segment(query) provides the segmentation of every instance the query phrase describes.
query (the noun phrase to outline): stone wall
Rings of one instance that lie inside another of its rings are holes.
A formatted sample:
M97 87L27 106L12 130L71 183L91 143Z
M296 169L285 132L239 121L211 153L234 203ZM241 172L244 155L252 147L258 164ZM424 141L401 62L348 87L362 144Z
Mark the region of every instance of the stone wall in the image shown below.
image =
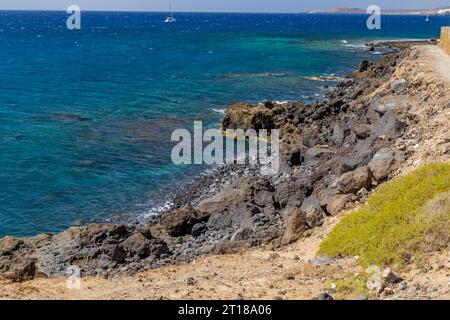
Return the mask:
M442 27L441 30L440 44L441 48L449 54L450 54L450 27Z

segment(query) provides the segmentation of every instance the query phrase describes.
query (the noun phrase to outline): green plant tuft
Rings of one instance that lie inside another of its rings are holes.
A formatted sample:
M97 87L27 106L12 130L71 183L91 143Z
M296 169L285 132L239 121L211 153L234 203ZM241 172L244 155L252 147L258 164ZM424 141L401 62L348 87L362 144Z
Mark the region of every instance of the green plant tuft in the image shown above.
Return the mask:
M369 198L368 203L346 217L337 225L322 243L318 254L332 257L359 256L362 264L366 266L374 264L383 267L387 266L401 267L413 260L417 263L428 253L447 248L450 242L450 163L439 163L426 166L408 175L389 182L379 187Z

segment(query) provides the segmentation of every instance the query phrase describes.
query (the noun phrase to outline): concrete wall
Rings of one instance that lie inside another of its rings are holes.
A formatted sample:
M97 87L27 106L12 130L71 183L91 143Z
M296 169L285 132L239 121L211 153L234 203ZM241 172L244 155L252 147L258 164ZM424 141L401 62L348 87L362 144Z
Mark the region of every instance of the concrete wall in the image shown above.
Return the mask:
M442 27L441 29L441 33L440 44L441 48L449 54L450 54L450 27Z

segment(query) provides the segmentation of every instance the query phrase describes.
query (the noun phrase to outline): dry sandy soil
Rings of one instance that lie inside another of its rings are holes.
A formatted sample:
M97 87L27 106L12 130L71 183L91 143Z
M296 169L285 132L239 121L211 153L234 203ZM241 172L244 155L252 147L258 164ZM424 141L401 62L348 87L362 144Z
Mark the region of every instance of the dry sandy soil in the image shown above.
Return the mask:
M66 279L37 279L23 283L13 283L0 279L0 299L253 299L315 299L324 289L326 283L354 272L362 272L354 259L348 259L322 263L314 257L322 240L347 212L328 220L323 227L316 229L312 235L290 246L278 250L268 247L243 252L239 254L204 257L188 265L174 266L138 274L132 277L126 277L109 279L97 278L82 278L81 289L68 289ZM412 156L397 173L403 174L425 163L436 161L450 161L445 148L449 148L450 108L446 107L443 112L442 105L450 104L450 56L445 55L437 46L425 46L412 51L410 57L399 66L394 78L404 78L423 90L409 93L412 99L410 112L416 113L420 120L409 134L412 141L418 136L422 137L417 143L407 144L401 147L413 152ZM401 275L406 280L402 288L389 295L380 296L386 299L450 299L450 258L449 251L430 257L430 267L420 269L412 267L403 271Z

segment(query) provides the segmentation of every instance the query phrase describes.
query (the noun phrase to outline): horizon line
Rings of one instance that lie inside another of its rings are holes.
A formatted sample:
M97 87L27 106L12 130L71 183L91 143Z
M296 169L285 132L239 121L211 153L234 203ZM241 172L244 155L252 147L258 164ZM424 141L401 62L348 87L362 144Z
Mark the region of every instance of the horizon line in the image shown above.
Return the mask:
M368 13L362 12L339 12L327 11L331 9L304 9L306 10L295 12L284 12L280 11L276 12L248 11L174 11L174 13L198 13L200 14L204 13L217 14L303 14L308 15L319 14L342 15L368 15ZM105 13L112 13L116 12L121 13L167 13L171 11L145 10L91 10L89 9L85 10L81 9L82 12ZM66 13L66 9L4 9L0 8L0 12L62 12ZM411 11L415 12L435 10L440 10L438 9L386 9L387 12L392 11L398 11L397 15L411 15L409 14L402 14L401 11L409 12ZM312 13L307 11L319 11Z

